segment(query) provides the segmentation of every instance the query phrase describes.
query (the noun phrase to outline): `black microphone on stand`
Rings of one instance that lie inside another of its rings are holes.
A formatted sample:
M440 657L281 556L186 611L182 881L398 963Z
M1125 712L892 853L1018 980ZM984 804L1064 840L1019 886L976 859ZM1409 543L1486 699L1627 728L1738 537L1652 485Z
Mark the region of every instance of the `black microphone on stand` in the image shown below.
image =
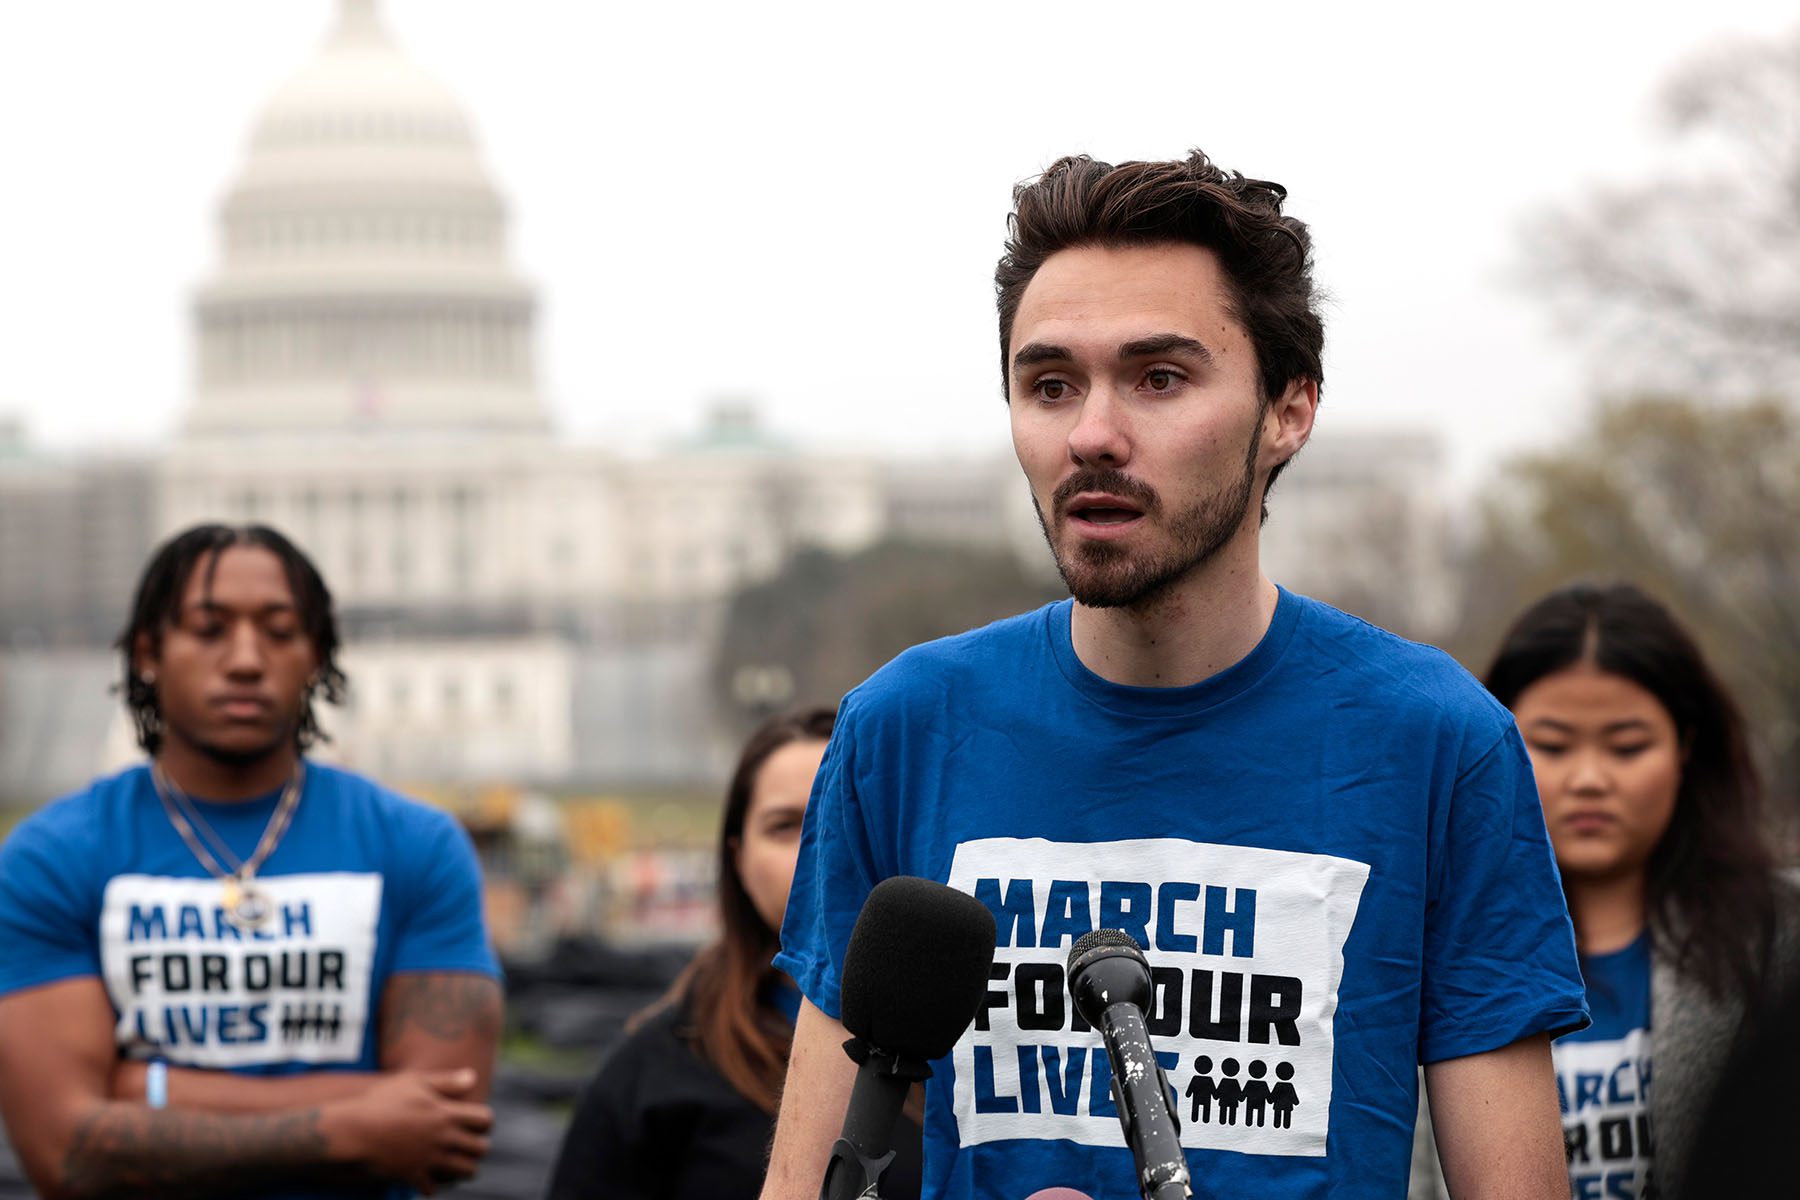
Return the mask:
M856 1200L880 1196L879 1180L893 1158L892 1133L911 1084L932 1075L929 1060L947 1055L973 1019L987 989L995 948L995 922L987 907L969 895L930 880L896 876L879 883L869 895L853 929L845 957L841 987L842 1023L853 1036L844 1049L859 1067L840 1136L832 1150L821 1191L822 1200Z
M1084 934L1071 948L1066 970L1071 997L1084 1020L1101 1031L1111 1065L1114 1097L1127 1145L1132 1150L1143 1200L1181 1200L1192 1195L1190 1176L1179 1138L1179 1121L1170 1105L1167 1081L1154 1055L1144 1019L1152 1001L1153 986L1149 966L1137 941L1118 929L1101 929Z

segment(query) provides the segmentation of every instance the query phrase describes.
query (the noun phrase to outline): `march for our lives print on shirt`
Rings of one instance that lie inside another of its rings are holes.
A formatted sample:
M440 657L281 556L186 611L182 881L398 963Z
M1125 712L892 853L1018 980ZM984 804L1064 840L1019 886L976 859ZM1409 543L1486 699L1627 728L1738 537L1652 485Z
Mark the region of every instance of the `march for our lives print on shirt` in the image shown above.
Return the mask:
M954 1049L957 1125L962 1146L1015 1138L1062 1139L1094 1146L1116 1146L1120 1132L1103 1042L1073 1009L1063 971L1073 940L1094 928L1121 928L1145 947L1152 968L1153 1000L1146 1024L1180 1112L1184 1146L1263 1154L1318 1157L1326 1154L1333 1072L1333 1026L1344 951L1370 870L1366 864L1339 857L1163 838L1062 844L1041 839L986 838L957 846L948 883L986 903L997 921L997 949L989 989L972 1027Z
M1637 1200L1646 1193L1653 1161L1653 1138L1650 1126L1650 1090L1652 1085L1650 987L1650 939L1646 933L1621 951L1581 959L1593 1024L1587 1029L1552 1044L1573 1200Z
M107 881L100 919L100 945L105 984L117 1013L117 1042L139 1054L151 1052L189 1066L224 1068L270 1062L355 1063L364 1047L382 884L379 874L336 872L273 877L257 881L272 903L273 914L263 927L245 932L227 920L217 880L124 874Z
M97 977L116 1011L115 1040L122 1055L157 1055L186 1066L268 1075L325 1066L376 1069L378 1008L388 982L398 972L459 971L499 977L482 919L479 869L471 842L452 818L334 767L310 764L302 799L286 833L256 876L255 887L269 899L269 916L259 928L241 929L226 919L224 883L212 877L171 825L144 766L134 767L48 805L22 822L0 846L0 996L64 979ZM213 832L239 859L251 855L280 799L275 793L226 805L196 800Z

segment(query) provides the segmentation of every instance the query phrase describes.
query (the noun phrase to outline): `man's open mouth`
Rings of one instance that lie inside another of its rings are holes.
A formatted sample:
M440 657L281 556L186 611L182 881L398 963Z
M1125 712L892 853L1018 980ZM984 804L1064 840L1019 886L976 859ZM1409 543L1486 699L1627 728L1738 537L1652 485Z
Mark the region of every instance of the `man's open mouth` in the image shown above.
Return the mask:
M1144 510L1138 505L1120 496L1103 493L1083 493L1072 498L1063 510L1069 519L1089 526L1103 528L1129 525L1144 516Z
M1113 507L1095 506L1073 510L1072 515L1081 520L1100 525L1117 525L1136 519L1143 514L1135 510Z

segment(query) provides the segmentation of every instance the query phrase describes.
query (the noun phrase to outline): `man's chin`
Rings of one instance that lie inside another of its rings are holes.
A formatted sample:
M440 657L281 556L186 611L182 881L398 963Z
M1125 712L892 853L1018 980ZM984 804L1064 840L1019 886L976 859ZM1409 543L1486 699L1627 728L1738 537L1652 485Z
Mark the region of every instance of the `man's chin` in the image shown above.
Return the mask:
M292 730L236 727L191 733L183 738L195 751L214 762L226 767L241 768L256 765L275 755L291 742Z
M1182 573L1159 569L1159 564L1138 562L1123 553L1108 553L1101 555L1082 555L1074 561L1059 554L1057 558L1058 570L1075 601L1088 608L1129 608L1152 602L1166 592Z

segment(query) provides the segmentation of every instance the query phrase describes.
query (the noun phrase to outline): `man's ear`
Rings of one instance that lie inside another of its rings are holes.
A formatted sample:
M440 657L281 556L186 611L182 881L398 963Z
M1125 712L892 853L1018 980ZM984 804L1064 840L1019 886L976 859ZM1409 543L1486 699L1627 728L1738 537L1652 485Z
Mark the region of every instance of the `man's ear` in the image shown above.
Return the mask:
M140 630L134 637L132 647L132 674L142 676L146 671L154 668L158 656L157 647L154 640L149 632Z
M1289 383L1283 394L1268 405L1263 423L1265 468L1271 469L1292 459L1304 446L1310 438L1319 401L1319 386L1316 380L1298 377Z

